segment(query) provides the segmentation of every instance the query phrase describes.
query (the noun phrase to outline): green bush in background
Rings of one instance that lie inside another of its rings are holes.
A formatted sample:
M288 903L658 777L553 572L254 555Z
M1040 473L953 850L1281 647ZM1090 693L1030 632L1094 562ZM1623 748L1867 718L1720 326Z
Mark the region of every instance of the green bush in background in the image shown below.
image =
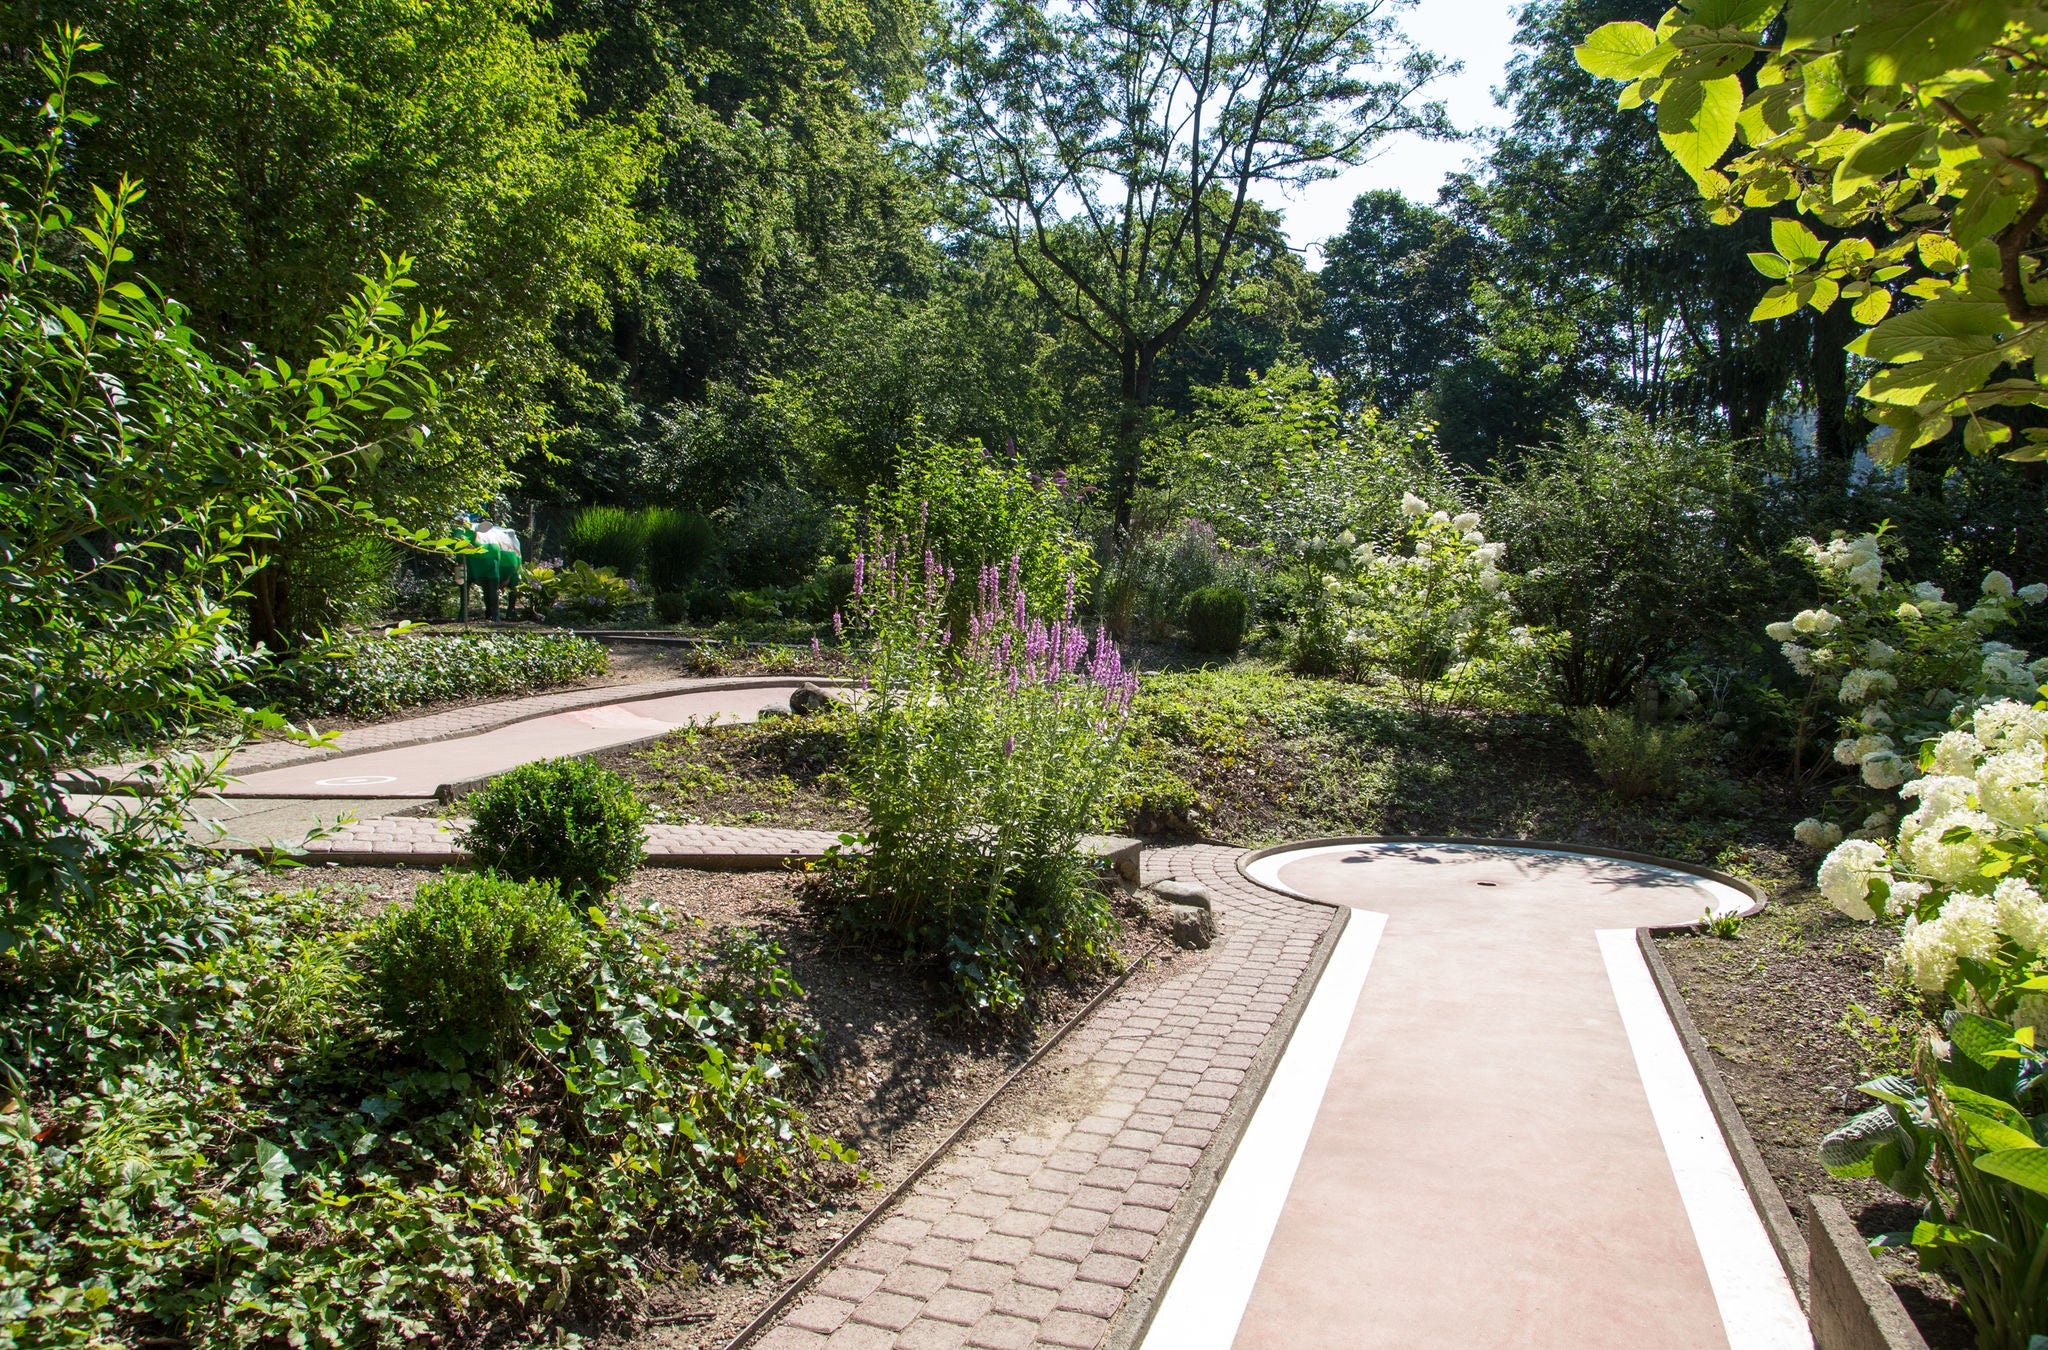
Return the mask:
M1235 586L1206 586L1188 594L1181 619L1190 645L1200 652L1235 654L1243 644L1249 607L1248 596Z
M608 669L605 649L597 642L563 633L501 633L440 636L390 636L369 633L332 645L321 656L290 665L265 685L267 695L290 716L372 718L428 702L526 692L602 674Z
M1680 769L1688 762L1698 730L1697 724L1647 724L1627 711L1583 707L1570 714L1571 729L1589 757L1599 778L1625 800L1670 793Z
M622 577L631 577L638 569L646 548L646 521L644 516L613 506L591 506L579 511L571 520L564 534L563 550L566 560L586 563L595 568L608 568Z
M648 583L657 594L681 592L704 570L716 548L716 536L710 520L698 512L649 507L640 516Z
M550 881L515 881L493 876L457 873L420 886L410 907L389 909L364 940L370 998L380 1023L413 1049L507 1054L526 1036L528 1002L557 991L583 955L579 920Z
M643 859L642 808L626 778L585 759L564 758L532 762L500 775L467 799L472 822L463 842L480 866L513 878L555 880L568 894L601 897L635 870Z
M552 576L547 587L552 604L569 618L583 621L606 620L616 617L620 609L632 601L635 593L632 583L609 567L594 567L586 562L578 561Z

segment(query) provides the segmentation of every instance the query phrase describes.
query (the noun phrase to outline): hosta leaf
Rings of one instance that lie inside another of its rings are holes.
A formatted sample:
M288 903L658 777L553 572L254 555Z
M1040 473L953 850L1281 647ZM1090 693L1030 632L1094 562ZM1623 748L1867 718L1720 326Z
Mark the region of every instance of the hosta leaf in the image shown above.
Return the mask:
M2036 1148L2015 1148L1981 1155L1973 1161L1978 1172L1999 1178L2040 1194L2048 1195L2048 1150Z

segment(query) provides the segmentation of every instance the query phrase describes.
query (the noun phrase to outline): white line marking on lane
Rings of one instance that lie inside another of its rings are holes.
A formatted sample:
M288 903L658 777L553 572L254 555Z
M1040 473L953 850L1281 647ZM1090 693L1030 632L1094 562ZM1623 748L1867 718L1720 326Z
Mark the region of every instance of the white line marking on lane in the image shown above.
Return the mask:
M1353 910L1244 1134L1163 1297L1142 1345L1148 1350L1226 1350L1233 1343L1293 1181L1386 922L1386 915Z
M1732 1350L1812 1350L1811 1334L1785 1272L1755 1210L1630 928L1597 931L1596 935L1626 1033L1731 1346Z

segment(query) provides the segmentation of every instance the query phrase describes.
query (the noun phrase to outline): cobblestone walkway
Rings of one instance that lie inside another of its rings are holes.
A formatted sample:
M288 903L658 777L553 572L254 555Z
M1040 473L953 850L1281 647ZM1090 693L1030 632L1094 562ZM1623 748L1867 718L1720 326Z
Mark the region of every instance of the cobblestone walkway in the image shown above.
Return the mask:
M1203 1205L1231 1119L1255 1098L1276 1026L1339 912L1256 888L1235 871L1236 849L1192 845L1146 852L1145 880L1175 878L1201 882L1217 896L1224 937L1202 959L1184 962L1162 981L1108 1002L1032 1072L1088 1086L1065 1109L1022 1129L993 1127L961 1142L755 1344L763 1350L950 1350L954 1347L1097 1346L1128 1339L1167 1272L1184 1229Z

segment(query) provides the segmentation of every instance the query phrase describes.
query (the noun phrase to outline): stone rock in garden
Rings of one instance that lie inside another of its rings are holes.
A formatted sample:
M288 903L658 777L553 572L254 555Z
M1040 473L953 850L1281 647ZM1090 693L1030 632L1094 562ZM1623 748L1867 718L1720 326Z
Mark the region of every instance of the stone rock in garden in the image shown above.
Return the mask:
M1210 948L1217 932L1213 910L1188 904L1168 904L1160 907L1159 914L1169 938L1180 948L1197 950Z
M828 711L832 705L832 700L826 691L814 684L805 683L789 695L789 709L799 716L809 716Z
M785 703L772 703L761 707L757 713L757 720L763 721L789 717L792 713L791 705Z
M1196 906L1200 909L1214 911L1214 894L1205 887L1196 883L1178 880L1161 880L1146 888L1149 893L1160 900L1171 904Z

